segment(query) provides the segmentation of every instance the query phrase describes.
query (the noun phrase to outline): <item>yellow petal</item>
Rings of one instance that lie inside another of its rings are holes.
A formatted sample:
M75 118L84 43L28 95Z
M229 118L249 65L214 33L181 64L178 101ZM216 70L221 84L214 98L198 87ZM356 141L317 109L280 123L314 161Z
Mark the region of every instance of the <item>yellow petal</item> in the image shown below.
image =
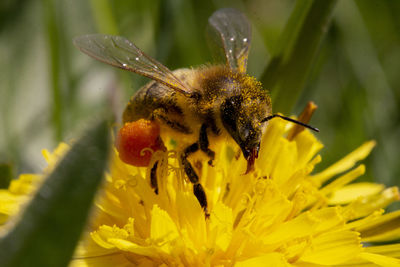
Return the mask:
M124 226L124 230L128 231L129 237L133 237L135 232L134 229L134 218L129 217L131 218L128 219L128 223Z
M149 257L153 257L155 260L160 258L161 251L159 251L156 247L152 246L141 246L129 241L121 239L115 238L109 238L108 242L113 245L120 250L133 253L136 254Z
M179 237L179 233L176 226L174 222L168 214L168 213L161 209L156 205L154 205L151 214L152 214L151 225L151 235L150 233L151 238L157 242L169 242L173 241Z
M112 266L119 267L128 267L132 266L132 263L128 261L126 257L121 253L110 253L106 254L93 257L77 258L75 258L70 262L69 267L108 267Z
M365 143L355 150L340 160L323 171L313 176L313 180L319 184L322 184L334 176L347 170L351 168L359 161L363 159L368 156L371 151L376 144L376 141L370 141Z
M42 154L44 158L47 162L48 164L48 168L47 166L46 170L49 170L53 168L59 159L63 157L65 154L70 148L70 147L68 144L64 143L60 143L54 150L53 152L49 152L48 150L44 149L42 150Z
M226 206L222 202L218 202L213 209L213 211L210 217L210 227L209 238L214 241L217 247L225 252L232 239L233 224L233 220L232 209Z
M274 180L270 179L259 179L254 186L256 195L249 201L255 203L249 206L254 206L255 214L252 213L250 208L244 217L244 222L246 221L246 217L250 217L249 220L251 220L254 215L256 216L251 226L251 230L254 234L267 235L264 229L266 228L275 227L275 225L284 222L285 220L291 212L293 207L293 203L286 198L280 191Z
M396 243L398 244L383 245L377 246L370 246L365 248L365 252L383 255L386 256L396 258L400 258L400 243Z
M357 178L365 173L365 165L361 165L356 168L346 173L332 182L327 185L320 190L321 194L326 195L327 195L341 188L345 185L351 182Z
M78 244L74 252L74 256L73 257L74 259L87 258L92 258L99 257L107 255L118 252L118 250L116 249L107 249L98 245L90 236L85 230L84 235L85 237Z
M258 168L262 171L261 175L269 175L272 169L275 164L275 156L278 155L281 148L282 142L281 142L285 129L284 127L286 124L280 120L270 120L268 126L261 142L261 147L259 155L259 159L256 162L256 166L258 163L262 163L262 167Z
M270 175L267 174L268 177L272 177L277 184L281 185L287 181L297 169L297 148L295 143L291 142L286 139L280 139L279 144L276 144L276 147L279 147L279 153L274 157L274 161Z
M200 247L206 244L207 234L205 217L204 212L201 207L198 201L192 192L188 192L176 191L176 203L178 210L179 222L180 228L185 230L193 243Z
M364 259L374 263L380 266L389 267L400 267L400 260L398 259L377 254L367 253L365 252L360 254L360 257Z
M361 226L356 228L356 231L360 232L363 242L380 242L394 240L400 238L400 211L395 212L386 214L375 219Z
M353 258L361 252L362 248L360 244L360 240L358 232L344 230L346 231L336 231L324 233L312 239L312 243L305 252L301 258L301 262L302 261L318 264L326 265L330 265L339 264L347 261Z
M127 231L116 226L111 227L106 225L102 225L98 230L91 233L91 236L94 241L99 245L105 248L109 249L114 247L113 243L109 242L110 238L111 239L119 238L126 239L129 235Z
M280 267L287 267L291 266L286 260L282 254L278 253L269 253L259 257L250 258L250 259L238 262L233 266L238 267L263 267L267 266Z
M86 238L80 242L75 250L74 255L70 263L69 267L92 267L121 266L131 266L131 264L124 256L113 244L109 246L114 248L111 249L102 247L87 235L85 234Z
M37 189L39 183L43 180L43 176L42 175L30 174L22 174L17 178L19 179L12 180L9 186L8 191L14 194L21 195L28 195L32 193L33 191Z
M337 208L327 208L319 210L306 212L301 214L297 217L289 221L285 222L280 225L271 233L266 236L262 241L266 244L272 244L303 237L309 236L317 233L326 230L343 223L343 219L338 212Z
M297 147L298 154L297 165L302 166L306 165L307 163L311 161L318 151L319 151L323 148L323 144L319 142L316 138L310 131L306 130L298 134L293 140L296 143Z
M361 197L371 196L380 193L384 189L384 185L372 183L362 182L364 183L355 183L347 185L333 192L331 196L328 199L328 205L341 205L349 203Z
M346 213L349 215L348 219L353 220L358 218L367 216L371 214L376 211L386 207L395 201L398 201L400 197L397 186L396 187L388 188L383 191L379 194L375 195L361 197L344 208Z
M0 224L1 224L5 223L8 218L18 213L20 209L22 203L26 202L29 199L25 196L19 196L14 194L10 194L8 191L4 190L0 190L0 216L1 214L0 220Z

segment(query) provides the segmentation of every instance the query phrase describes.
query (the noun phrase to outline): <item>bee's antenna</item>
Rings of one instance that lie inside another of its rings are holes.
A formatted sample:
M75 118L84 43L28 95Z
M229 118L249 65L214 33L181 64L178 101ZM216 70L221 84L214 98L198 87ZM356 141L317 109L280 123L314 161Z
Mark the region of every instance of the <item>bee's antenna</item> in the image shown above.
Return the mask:
M278 114L274 114L272 115L267 117L261 120L261 123L268 121L276 117L278 117L285 120L289 121L293 123L295 123L310 129L314 131L319 132L319 129L317 128L315 128L309 125L296 120L292 119L288 117L282 116Z

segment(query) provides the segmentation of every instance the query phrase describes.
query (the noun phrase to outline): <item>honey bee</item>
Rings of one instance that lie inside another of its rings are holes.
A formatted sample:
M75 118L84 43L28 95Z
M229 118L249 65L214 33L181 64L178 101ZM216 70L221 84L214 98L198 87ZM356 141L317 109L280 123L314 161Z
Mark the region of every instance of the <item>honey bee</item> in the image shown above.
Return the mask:
M131 122L143 119L154 121L161 126L161 136L166 133L179 142L181 149L180 159L185 172L193 186L194 194L207 215L207 200L205 192L198 175L187 157L200 149L209 158L208 162L211 166L216 154L211 146L225 137L232 140L239 146L242 153L247 162L247 173L253 170L255 160L258 156L262 136L269 120L276 117L296 123L313 130L318 130L304 123L276 114L272 114L270 95L256 79L246 74L247 61L251 39L251 26L244 14L231 8L217 10L209 19L210 28L218 35L219 45L223 48L226 59L226 65L205 66L196 68L186 68L172 71L154 59L148 56L132 43L123 37L98 34L86 35L75 38L74 43L81 51L98 60L116 67L130 71L147 77L153 80L139 90L130 100L123 114L123 122ZM157 193L156 174L157 162L152 168L151 183Z

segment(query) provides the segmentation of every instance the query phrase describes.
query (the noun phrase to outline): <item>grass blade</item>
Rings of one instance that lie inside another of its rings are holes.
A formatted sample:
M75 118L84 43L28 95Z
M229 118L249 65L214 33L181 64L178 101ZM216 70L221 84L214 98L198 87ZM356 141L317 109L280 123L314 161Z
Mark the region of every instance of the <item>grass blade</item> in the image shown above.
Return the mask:
M56 6L54 0L42 0L42 4L44 16L44 26L46 27L46 31L49 54L48 53L49 61L50 82L51 96L52 96L50 105L52 109L52 123L53 129L55 133L55 138L56 142L62 141L63 135L63 116L62 107L63 105L61 88L60 49L60 25L57 21Z
M276 51L272 52L271 60L260 80L267 89L271 91L275 110L288 114L296 103L299 96L305 85L314 59L329 25L334 8L338 0L327 0L323 1L309 0L303 1L297 1L293 11L281 35Z
M94 19L95 22L99 32L107 34L117 35L119 31L118 32L118 27L115 20L110 1L108 0L91 0L90 2Z

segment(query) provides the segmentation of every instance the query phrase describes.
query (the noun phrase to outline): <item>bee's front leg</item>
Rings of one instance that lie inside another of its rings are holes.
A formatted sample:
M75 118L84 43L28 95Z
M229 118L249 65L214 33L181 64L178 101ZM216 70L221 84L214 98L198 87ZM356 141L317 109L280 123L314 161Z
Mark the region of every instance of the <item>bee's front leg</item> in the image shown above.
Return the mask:
M185 172L193 186L193 192L196 197L198 200L201 206L204 210L207 218L209 217L209 214L207 208L207 198L204 189L200 183L199 182L199 178L197 174L191 164L187 159L189 155L199 150L199 144L196 142L189 146L185 149L181 156L181 161L184 168Z
M200 131L199 140L200 149L206 153L210 159L208 162L209 165L212 166L213 161L215 158L215 152L210 149L209 148L209 142L207 134L207 126L206 124L202 124Z

